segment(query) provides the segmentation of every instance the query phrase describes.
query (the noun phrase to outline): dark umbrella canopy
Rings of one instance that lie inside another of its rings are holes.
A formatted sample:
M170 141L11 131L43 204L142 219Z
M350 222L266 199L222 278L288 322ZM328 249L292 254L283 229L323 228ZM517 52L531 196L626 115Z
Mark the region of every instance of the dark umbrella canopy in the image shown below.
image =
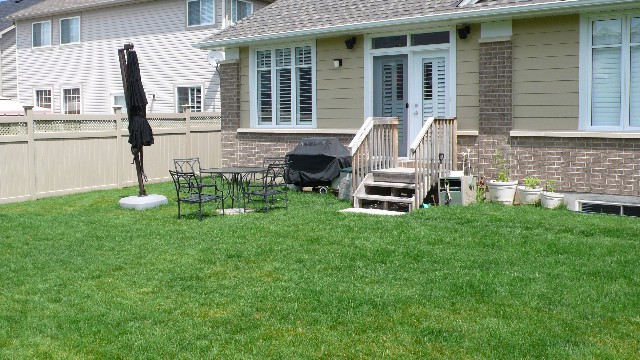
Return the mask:
M140 148L143 146L149 146L154 143L154 139L152 130L146 118L146 110L147 100L142 83L137 55L133 49L127 52L125 100L126 100L129 123L128 127L129 133L129 142L133 148Z

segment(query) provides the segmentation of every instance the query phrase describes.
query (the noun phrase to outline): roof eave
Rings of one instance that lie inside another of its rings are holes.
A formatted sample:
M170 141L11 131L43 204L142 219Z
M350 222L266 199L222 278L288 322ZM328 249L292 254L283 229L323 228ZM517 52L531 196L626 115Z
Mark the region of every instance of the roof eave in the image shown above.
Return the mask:
M54 15L77 12L96 9L111 7L116 6L127 4L131 4L147 2L152 0L138 0L134 1L126 0L105 0L107 1L98 2L90 4L81 5L73 7L53 10L49 10L45 11L16 16L16 14L11 15L5 18L8 20L15 21L43 17Z
M365 23L352 24L295 31L213 41L207 41L195 44L192 46L203 49L246 46L250 44L268 42L299 37L321 36L327 34L360 31L364 31L391 26L410 25L427 22L448 21L466 22L476 20L496 20L500 18L516 16L526 14L532 16L572 11L579 7L586 11L595 7L602 6L612 7L618 5L636 2L638 0L567 0L560 2L516 5L498 8L479 8L435 14L431 14L410 18L395 19Z

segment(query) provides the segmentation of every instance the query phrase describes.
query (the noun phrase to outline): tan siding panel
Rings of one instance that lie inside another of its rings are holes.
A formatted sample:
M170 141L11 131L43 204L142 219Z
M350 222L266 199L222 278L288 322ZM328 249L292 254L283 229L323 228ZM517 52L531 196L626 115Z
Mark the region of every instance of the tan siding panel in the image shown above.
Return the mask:
M552 130L576 130L579 107L578 101L579 63L578 57L579 51L579 18L575 16L558 16L537 19L517 20L513 24L513 126L515 130L523 129Z
M456 112L458 120L458 128L462 130L477 130L479 122L479 45L478 41L480 34L480 26L476 24L471 27L471 35L465 40L457 39L456 67L457 71L456 76L456 90L457 94L456 103L457 108Z

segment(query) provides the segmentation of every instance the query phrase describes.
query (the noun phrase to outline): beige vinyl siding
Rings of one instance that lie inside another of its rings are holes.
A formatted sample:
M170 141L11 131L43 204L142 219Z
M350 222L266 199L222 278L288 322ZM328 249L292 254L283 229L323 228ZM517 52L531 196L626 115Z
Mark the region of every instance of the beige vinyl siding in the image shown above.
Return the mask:
M1 51L0 62L1 80L2 86L0 95L10 98L14 100L17 99L17 84L16 61L16 44L15 46L16 32L14 28L1 36L0 41L0 53Z
M316 77L316 94L318 121L317 128L342 129L355 129L360 127L364 121L363 111L364 107L364 60L363 39L360 35L353 50L346 49L343 37L324 39L318 39L316 43L316 56L317 60ZM342 67L334 68L334 61L340 57L343 61Z
M456 36L457 41L456 46L456 90L457 94L456 103L456 110L459 130L478 130L479 126L479 45L478 40L480 36L480 25L472 25L470 35L464 40L460 39Z
M221 0L216 0L216 26L186 27L186 0L165 0L133 4L74 13L48 18L31 19L18 22L19 100L28 103L33 103L33 88L52 88L54 112L59 114L61 106L60 89L67 86L81 86L82 113L100 113L111 112L111 93L123 93L117 51L128 41L134 44L139 58L142 79L149 101L148 112L176 112L176 97L175 90L177 85L202 86L204 97L204 111L219 111L219 79L214 67L207 62L207 51L196 49L192 45L200 41L221 25L222 19ZM61 45L59 43L59 19L79 15L81 19L81 44ZM31 23L44 20L52 20L52 47L31 49ZM156 94L154 102L150 94Z
M569 15L513 21L513 130L577 130L579 111L579 15Z

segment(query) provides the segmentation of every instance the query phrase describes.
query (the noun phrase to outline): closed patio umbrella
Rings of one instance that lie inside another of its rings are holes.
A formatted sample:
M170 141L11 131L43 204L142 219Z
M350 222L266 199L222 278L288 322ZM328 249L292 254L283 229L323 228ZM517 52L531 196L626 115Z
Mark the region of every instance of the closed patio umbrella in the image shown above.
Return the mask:
M126 104L129 123L128 127L129 135L128 141L131 145L131 150L136 168L138 184L139 184L139 196L147 196L143 185L147 178L144 172L143 151L143 146L149 146L154 143L154 139L152 130L146 118L146 108L147 102L141 78L137 55L133 48L133 44L125 44L123 48L118 50Z

